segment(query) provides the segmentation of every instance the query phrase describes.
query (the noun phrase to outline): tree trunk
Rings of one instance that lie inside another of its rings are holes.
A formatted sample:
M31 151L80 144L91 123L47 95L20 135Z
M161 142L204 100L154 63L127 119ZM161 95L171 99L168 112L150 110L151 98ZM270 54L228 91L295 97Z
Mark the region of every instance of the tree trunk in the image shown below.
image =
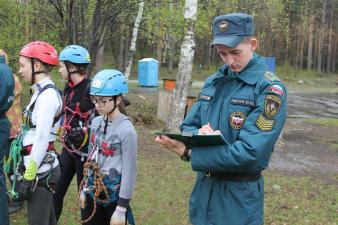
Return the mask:
M124 25L121 25L119 29L120 31L121 36L119 42L119 44L118 49L119 47L118 54L118 68L122 71L124 67L124 50L125 38L125 34L124 36L125 32Z
M332 66L331 71L336 72L336 64L337 66L336 56L338 39L335 35L335 37L333 37L333 45L332 49L333 47L332 62Z
M195 25L197 17L197 12L198 0L185 0L185 10L184 17L185 21L186 31L181 48L181 54L179 63L178 68L178 72L176 80L176 86L173 92L169 113L168 124L167 122L166 130L170 132L178 132L180 124L183 119L187 96L189 91L193 61L195 49Z
M103 42L103 40L99 42L102 43L98 49L97 51L96 58L96 68L95 66L96 71L100 71L103 67L104 59L104 48L105 44L101 42Z
M88 67L88 75L92 75L91 74L96 64L97 47L99 46L100 39L102 34L100 34L100 29L105 29L100 26L104 26L101 23L101 9L103 6L103 0L97 0L95 4L95 7L92 20L91 30L91 34L89 46L89 51L91 55L91 63Z
M289 33L290 32L286 32L286 36L287 34L286 38L285 42L286 41L285 51L284 60L284 64L287 65L289 60L288 58L289 44L289 35L288 37Z
M333 27L334 11L334 7L331 7L330 18L329 32L328 43L328 51L327 58L326 63L327 61L326 68L326 72L331 72L331 63L335 63L332 61L331 62L332 56L332 39Z
M174 59L175 51L175 45L174 41L175 41L172 33L172 29L170 25L168 28L168 50L169 54L168 61L168 72L172 72L173 70ZM173 16L174 15L173 6L173 2L169 2L169 15Z
M307 68L309 71L312 67L313 63L313 37L314 15L310 13L311 14L309 18L309 23L308 44L307 61Z
M25 0L25 9L26 7L25 14L25 42L27 43L29 39L30 29L28 28L30 28L29 24L30 26L29 13L29 0Z
M300 57L300 69L303 69L304 63L304 36L301 41Z
M317 71L319 74L322 70L322 64L323 48L325 33L325 23L326 13L327 1L325 0L321 0L321 2L323 6L322 10L320 30L318 44L317 61Z
M143 1L139 3L139 7L138 14L135 20L131 42L131 44L128 56L129 57L126 69L125 70L125 76L127 80L128 80L131 70L133 59L134 55L136 51L136 44L138 32L139 26L140 23L142 18L144 5L144 1Z
M159 66L161 65L162 59L162 41L160 40L158 40L156 44L157 60L159 62Z

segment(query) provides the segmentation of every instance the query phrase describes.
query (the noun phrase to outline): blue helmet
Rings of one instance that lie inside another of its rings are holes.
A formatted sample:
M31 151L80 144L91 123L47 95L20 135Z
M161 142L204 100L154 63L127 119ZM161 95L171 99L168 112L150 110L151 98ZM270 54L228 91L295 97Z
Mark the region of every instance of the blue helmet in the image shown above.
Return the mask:
M62 50L59 56L59 61L68 61L75 64L90 64L90 57L89 53L84 47L77 45L69 45Z
M120 71L113 69L104 69L97 73L94 77L91 83L90 94L90 95L97 96L115 96L129 92L128 91L128 85L126 80L124 76Z

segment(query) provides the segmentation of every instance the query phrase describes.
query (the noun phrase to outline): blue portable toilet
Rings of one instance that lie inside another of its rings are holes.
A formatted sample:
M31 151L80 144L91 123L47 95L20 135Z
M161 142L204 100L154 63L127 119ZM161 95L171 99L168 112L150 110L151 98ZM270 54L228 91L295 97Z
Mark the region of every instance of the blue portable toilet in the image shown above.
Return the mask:
M139 61L138 62L138 86L141 87L157 87L158 85L158 61L152 58L145 58Z
M263 57L268 67L268 69L274 73L276 72L276 58L274 57Z

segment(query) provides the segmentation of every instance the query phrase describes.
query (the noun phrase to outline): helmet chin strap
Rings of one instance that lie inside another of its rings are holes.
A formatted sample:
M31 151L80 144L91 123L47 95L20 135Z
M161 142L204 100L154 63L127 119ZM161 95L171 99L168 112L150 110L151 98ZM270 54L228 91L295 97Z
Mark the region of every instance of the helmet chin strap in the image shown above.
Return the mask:
M34 58L30 58L31 60L30 59L31 63L31 70L32 74L31 79L31 85L34 85L35 83L35 75L38 74L42 73L46 73L46 71L35 71L34 66ZM30 92L31 96L33 94L31 89L30 88Z
M113 96L114 100L114 107L109 113L108 112L106 116L104 130L103 135L106 135L107 128L108 122L108 115L109 115L115 111L115 109L119 106L116 104L117 98L117 96Z

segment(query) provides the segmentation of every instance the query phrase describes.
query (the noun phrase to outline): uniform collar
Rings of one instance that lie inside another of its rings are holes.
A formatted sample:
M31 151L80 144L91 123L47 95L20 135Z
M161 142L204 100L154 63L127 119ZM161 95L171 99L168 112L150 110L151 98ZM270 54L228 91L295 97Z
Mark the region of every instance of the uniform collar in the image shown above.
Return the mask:
M267 69L263 59L258 55L255 52L252 59L249 62L247 66L240 72L238 73L234 73L226 66L225 66L223 71L227 72L228 77L236 78L240 79L246 83L251 84L249 85L254 85L264 73Z
M34 94L37 91L39 91L45 86L48 84L52 84L53 83L50 77L47 77L43 79L37 83L36 83L29 88L33 91Z
M6 59L5 56L0 56L0 63L6 63Z

